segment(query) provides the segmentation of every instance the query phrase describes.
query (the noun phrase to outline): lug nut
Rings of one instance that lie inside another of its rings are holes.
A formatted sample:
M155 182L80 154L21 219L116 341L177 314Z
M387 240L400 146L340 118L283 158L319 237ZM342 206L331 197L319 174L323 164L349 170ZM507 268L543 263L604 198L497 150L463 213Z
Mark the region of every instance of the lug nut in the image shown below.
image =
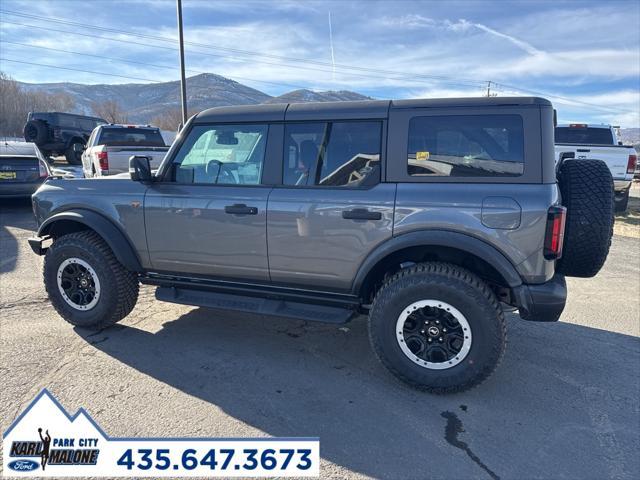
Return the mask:
M432 341L432 339L430 338L428 338L428 342L431 343Z
M443 341L442 337L440 337L439 340L441 343Z
M425 332L425 330L421 330L421 333L424 334Z

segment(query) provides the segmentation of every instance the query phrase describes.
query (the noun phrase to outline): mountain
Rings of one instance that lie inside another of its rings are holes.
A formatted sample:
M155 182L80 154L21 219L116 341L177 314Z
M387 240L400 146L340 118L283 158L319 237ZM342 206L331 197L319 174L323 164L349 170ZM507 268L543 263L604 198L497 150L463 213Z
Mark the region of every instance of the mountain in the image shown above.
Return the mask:
M92 103L99 103L109 100L115 100L127 112L129 121L137 123L148 123L155 117L168 111L180 108L180 81L146 84L97 84L93 85L70 83L51 83L33 84L18 82L25 91L40 91L51 94L62 93L70 95L77 104L73 113L92 114ZM190 111L200 111L211 107L231 105L245 105L265 103L285 103L319 101L360 100L369 98L354 92L342 91L315 92L310 90L297 90L275 97L219 75L207 73L187 78L187 100Z
M306 89L298 89L276 97L273 97L262 103L292 103L315 102L342 101L369 100L372 98L355 92L347 91L334 91L316 92Z
M640 128L621 128L619 132L620 139L624 144L635 145L635 146L640 145Z

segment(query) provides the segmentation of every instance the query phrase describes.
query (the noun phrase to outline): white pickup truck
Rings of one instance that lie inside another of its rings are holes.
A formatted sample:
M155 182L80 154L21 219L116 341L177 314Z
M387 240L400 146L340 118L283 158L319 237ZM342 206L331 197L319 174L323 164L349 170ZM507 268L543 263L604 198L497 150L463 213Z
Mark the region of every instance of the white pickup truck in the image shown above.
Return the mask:
M616 128L609 125L576 123L558 125L555 129L555 146L556 160L560 160L561 154L572 153L576 159L598 159L604 161L609 168L614 179L615 201L615 208L617 212L626 211L629 197L629 191L633 178L637 160L637 154L634 147L624 145L617 139Z
M130 125L109 124L96 127L87 141L87 146L82 156L82 165L85 178L91 178L129 172L129 158L134 155L149 157L152 170L156 170L159 166L169 148L166 144L159 129L155 127L139 125Z

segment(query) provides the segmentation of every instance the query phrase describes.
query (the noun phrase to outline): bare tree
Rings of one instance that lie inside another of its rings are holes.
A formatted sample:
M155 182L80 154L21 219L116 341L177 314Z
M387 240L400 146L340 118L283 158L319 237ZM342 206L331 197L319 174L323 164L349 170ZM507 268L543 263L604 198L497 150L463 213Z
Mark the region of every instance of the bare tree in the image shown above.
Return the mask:
M75 102L71 96L63 92L51 94L38 90L26 89L8 75L0 71L0 105L2 114L0 116L0 135L6 136L21 137L28 113L32 111L58 111L67 112L75 109Z
M179 126L182 121L182 116L180 108L174 108L168 110L157 116L151 119L151 124L158 127L162 130L177 131Z
M91 107L94 114L110 123L126 123L128 120L128 115L116 100L108 100L101 102L96 102L92 103Z
M176 107L172 109L167 110L161 114L156 116L151 119L151 124L158 127L162 130L173 131L177 131L182 122L182 116L181 109ZM188 112L188 115L191 116L199 112L199 110L193 110Z

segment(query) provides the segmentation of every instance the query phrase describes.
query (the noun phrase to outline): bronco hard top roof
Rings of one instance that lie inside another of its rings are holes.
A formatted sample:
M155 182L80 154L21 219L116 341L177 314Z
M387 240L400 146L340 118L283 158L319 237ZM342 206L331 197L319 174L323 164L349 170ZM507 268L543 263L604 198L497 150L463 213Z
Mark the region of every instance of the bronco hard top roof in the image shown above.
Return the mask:
M548 100L536 97L473 97L471 98L453 98L431 99L351 101L335 102L321 102L278 104L266 104L216 107L202 111L195 116L194 123L199 124L218 122L230 123L235 122L257 122L280 121L293 121L339 119L361 119L386 118L390 109L468 107L531 106L529 105L552 106Z

